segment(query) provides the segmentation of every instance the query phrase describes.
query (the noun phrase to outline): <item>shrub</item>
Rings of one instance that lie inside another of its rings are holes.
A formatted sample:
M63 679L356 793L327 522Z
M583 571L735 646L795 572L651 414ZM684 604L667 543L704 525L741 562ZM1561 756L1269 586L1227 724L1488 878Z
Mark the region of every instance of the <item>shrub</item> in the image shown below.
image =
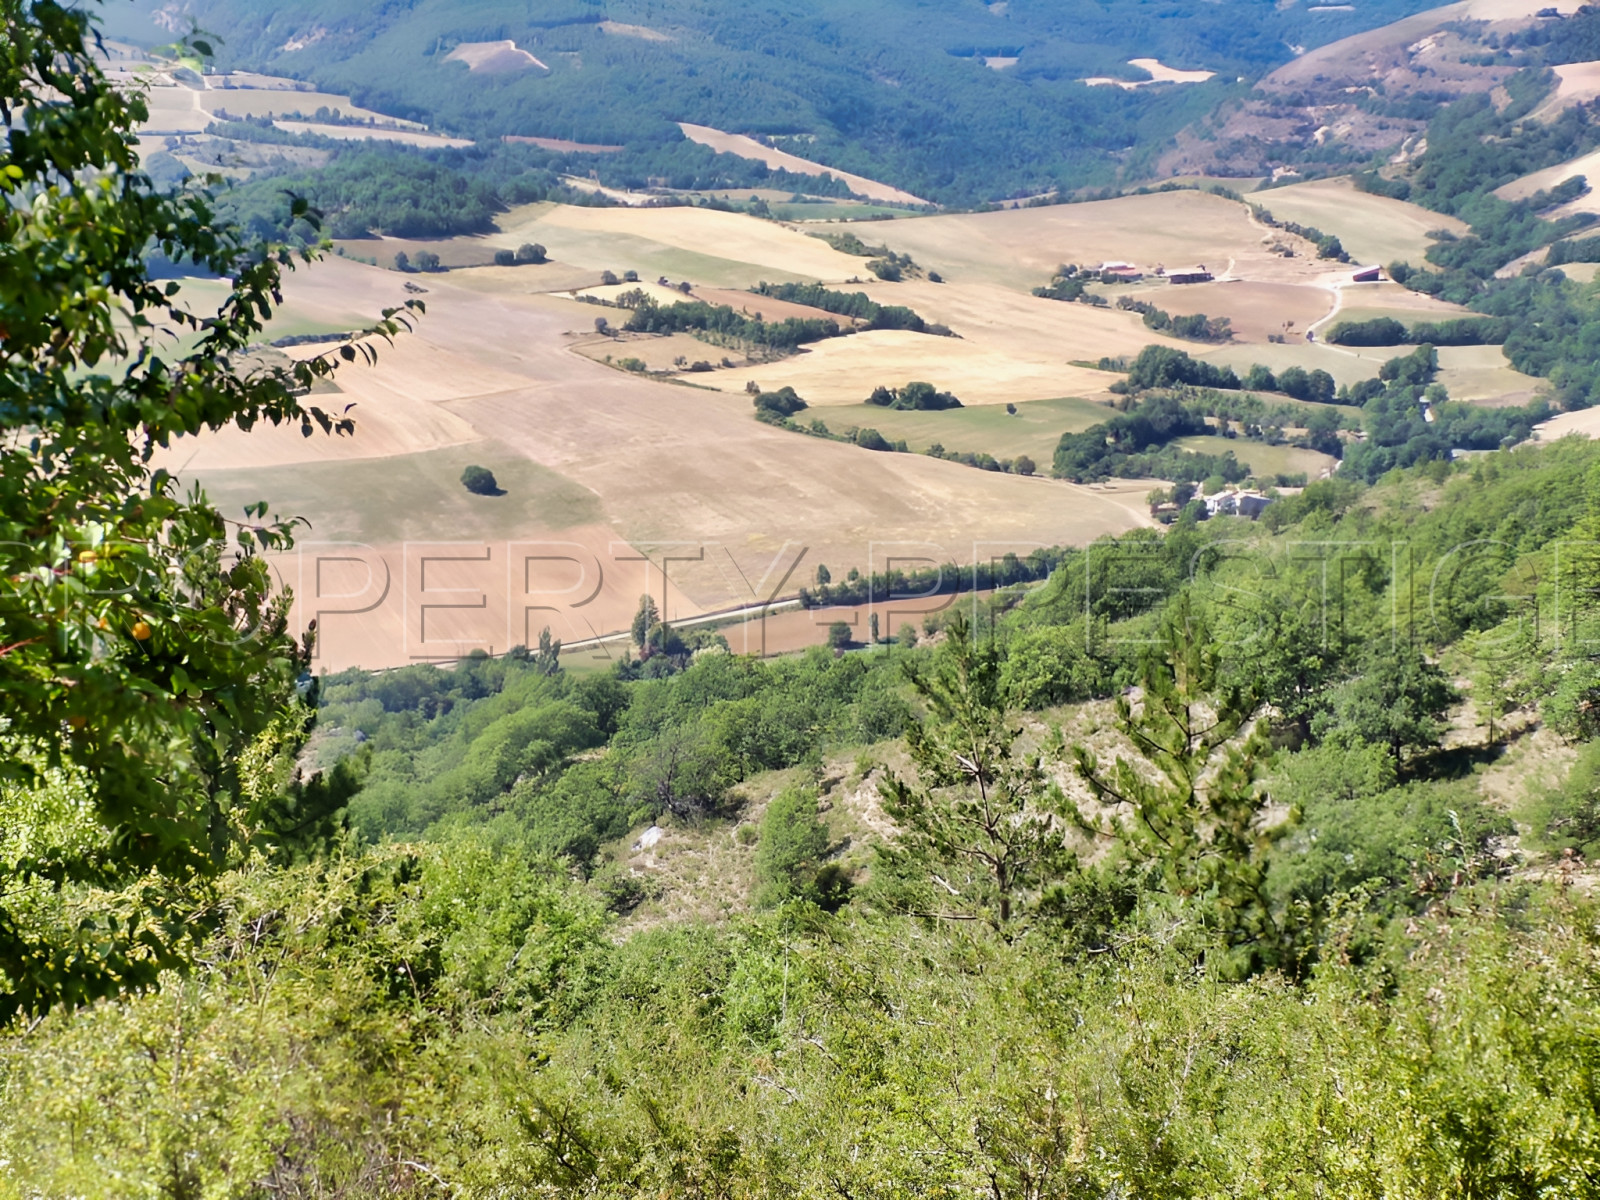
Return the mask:
M492 471L477 465L469 465L464 469L460 478L463 485L469 492L480 495L499 495L500 491L497 481Z
M1576 743L1600 737L1600 669L1585 660L1569 666L1562 672L1553 689L1541 705L1541 715L1545 723L1564 740Z
M510 250L497 250L494 255L494 264L498 266L514 266L516 261L515 253Z
M849 646L853 639L853 632L849 624L843 621L835 621L829 625L827 636L827 645L836 650L841 650Z
M796 393L792 387L786 386L774 392L758 392L755 397L753 403L758 412L766 412L786 419L807 407L807 402Z
M542 244L534 243L521 245L515 253L515 261L520 264L541 264L548 261L546 248Z
M895 448L876 429L865 428L857 431L855 438L855 444L863 448L876 451L891 451Z
M806 893L829 846L828 831L819 818L817 796L808 789L792 788L781 793L771 801L762 820L755 864L761 885L756 902L765 908Z

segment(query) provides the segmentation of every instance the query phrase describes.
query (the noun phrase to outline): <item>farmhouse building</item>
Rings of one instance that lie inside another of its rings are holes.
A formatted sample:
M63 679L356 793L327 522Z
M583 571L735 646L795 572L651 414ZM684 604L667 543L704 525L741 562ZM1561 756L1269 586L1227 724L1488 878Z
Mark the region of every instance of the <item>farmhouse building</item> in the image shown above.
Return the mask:
M1111 277L1118 282L1138 282L1144 278L1144 272L1133 264L1120 261L1113 261L1100 263L1099 272L1102 277Z
M1255 519L1272 503L1272 498L1253 490L1241 490L1226 489L1204 498L1207 516L1228 515L1238 515Z

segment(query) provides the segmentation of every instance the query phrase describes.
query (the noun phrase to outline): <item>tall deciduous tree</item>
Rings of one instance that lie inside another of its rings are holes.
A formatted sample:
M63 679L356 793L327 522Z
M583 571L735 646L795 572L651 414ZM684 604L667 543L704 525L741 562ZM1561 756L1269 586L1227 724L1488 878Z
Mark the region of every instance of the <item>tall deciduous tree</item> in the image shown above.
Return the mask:
M277 717L294 704L307 652L287 631L287 598L274 593L261 550L287 546L293 524L269 520L264 502L231 521L152 460L176 438L228 425L297 424L303 432L352 430L351 420L304 403L311 386L338 364L333 354L284 366L265 364L249 351L280 298L280 277L294 262L284 248L248 245L217 221L203 192L161 193L139 170L134 132L148 114L141 94L113 86L93 60L91 15L47 0L0 0L0 106L7 135L0 145L0 697L0 1019L152 985L160 969L179 964L208 880L267 818L246 750L293 743L295 723ZM144 257L154 251L229 279L228 295L214 315L193 315L173 283L153 280ZM393 335L407 314L391 309L369 334ZM141 887L111 907L93 901L135 880ZM345 361L373 352L360 340L337 348Z
M1446 730L1445 716L1449 708L1459 697L1450 680L1413 645L1377 646L1366 657L1357 677L1333 692L1331 712L1318 718L1316 729L1332 739L1345 742L1360 741L1387 747L1398 770L1405 749L1435 746Z
M634 644L643 652L647 647L651 630L660 623L659 611L652 597L648 593L640 596L639 605L631 626L631 633Z

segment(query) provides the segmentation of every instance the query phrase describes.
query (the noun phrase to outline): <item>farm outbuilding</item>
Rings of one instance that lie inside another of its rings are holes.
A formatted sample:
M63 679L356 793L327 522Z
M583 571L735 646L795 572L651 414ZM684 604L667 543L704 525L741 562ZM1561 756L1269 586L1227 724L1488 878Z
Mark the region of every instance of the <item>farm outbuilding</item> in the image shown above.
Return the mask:
M1175 284L1192 284L1213 282L1214 275L1203 266L1189 269L1182 269L1168 272L1166 277L1169 282Z
M1370 266L1357 271L1352 275L1353 283L1382 282L1382 272L1380 266Z

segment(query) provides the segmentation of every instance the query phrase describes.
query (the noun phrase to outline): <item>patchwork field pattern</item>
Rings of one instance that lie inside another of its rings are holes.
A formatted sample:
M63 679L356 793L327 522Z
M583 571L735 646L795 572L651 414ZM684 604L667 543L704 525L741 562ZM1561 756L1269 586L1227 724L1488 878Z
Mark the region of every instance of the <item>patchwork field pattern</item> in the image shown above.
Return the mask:
M1342 384L1370 378L1394 351L1306 343L1304 327L1381 312L1432 320L1462 311L1388 284L1350 285L1349 272L1255 221L1243 203L1187 189L1094 203L830 226L916 260L903 283L872 279L863 261L796 226L701 208L578 208L539 203L505 214L494 233L430 244L375 239L342 243L346 255L293 275L271 335L348 331L421 290L428 311L415 332L382 349L376 368L347 368L319 403L357 419L354 439L301 438L298 429L231 431L176 443L164 463L236 507L264 498L312 520L311 540L347 546L346 562L294 559L305 614L325 610L328 663L379 666L516 644L547 623L564 641L589 643L626 625L646 588L675 622L742 609L791 594L822 560L835 570L975 559L1150 525L1145 479L1085 488L1046 478L1059 436L1106 420L1119 374L1093 365L1161 342L1232 366L1323 367ZM687 336L601 335L597 318L619 329L628 313L606 305L637 286L663 304L689 296L777 319L828 314L750 293L760 281L810 280L910 308L956 336L878 330L825 339L783 358ZM1135 312L1032 296L1064 263L1094 264L1127 260L1153 273L1128 291L1170 312L1228 316L1238 336L1220 347L1156 336ZM794 387L833 433L870 427L915 453L882 453L757 423L749 387ZM1491 347L1443 351L1441 379L1457 397L1507 404L1536 388ZM1322 475L1326 457L1239 440L1198 438L1189 449L1233 452L1261 473ZM919 380L956 393L965 407L943 412L898 412L862 403L873 388ZM980 470L920 453L936 442L949 451L1033 459L1040 478ZM456 271L411 276L350 261L356 254L385 264L427 245ZM482 266L528 241L543 244L553 261L539 266ZM504 494L474 497L458 481L466 464L490 467ZM1211 284L1170 285L1152 271L1206 265ZM1332 233L1371 223L1360 207L1321 220ZM358 601L382 616L346 621L355 641L333 636ZM221 284L193 283L194 303L215 302ZM601 272L637 272L641 283L601 284ZM1397 222L1388 237L1417 237L1414 213ZM324 343L286 347L293 356L328 352Z

